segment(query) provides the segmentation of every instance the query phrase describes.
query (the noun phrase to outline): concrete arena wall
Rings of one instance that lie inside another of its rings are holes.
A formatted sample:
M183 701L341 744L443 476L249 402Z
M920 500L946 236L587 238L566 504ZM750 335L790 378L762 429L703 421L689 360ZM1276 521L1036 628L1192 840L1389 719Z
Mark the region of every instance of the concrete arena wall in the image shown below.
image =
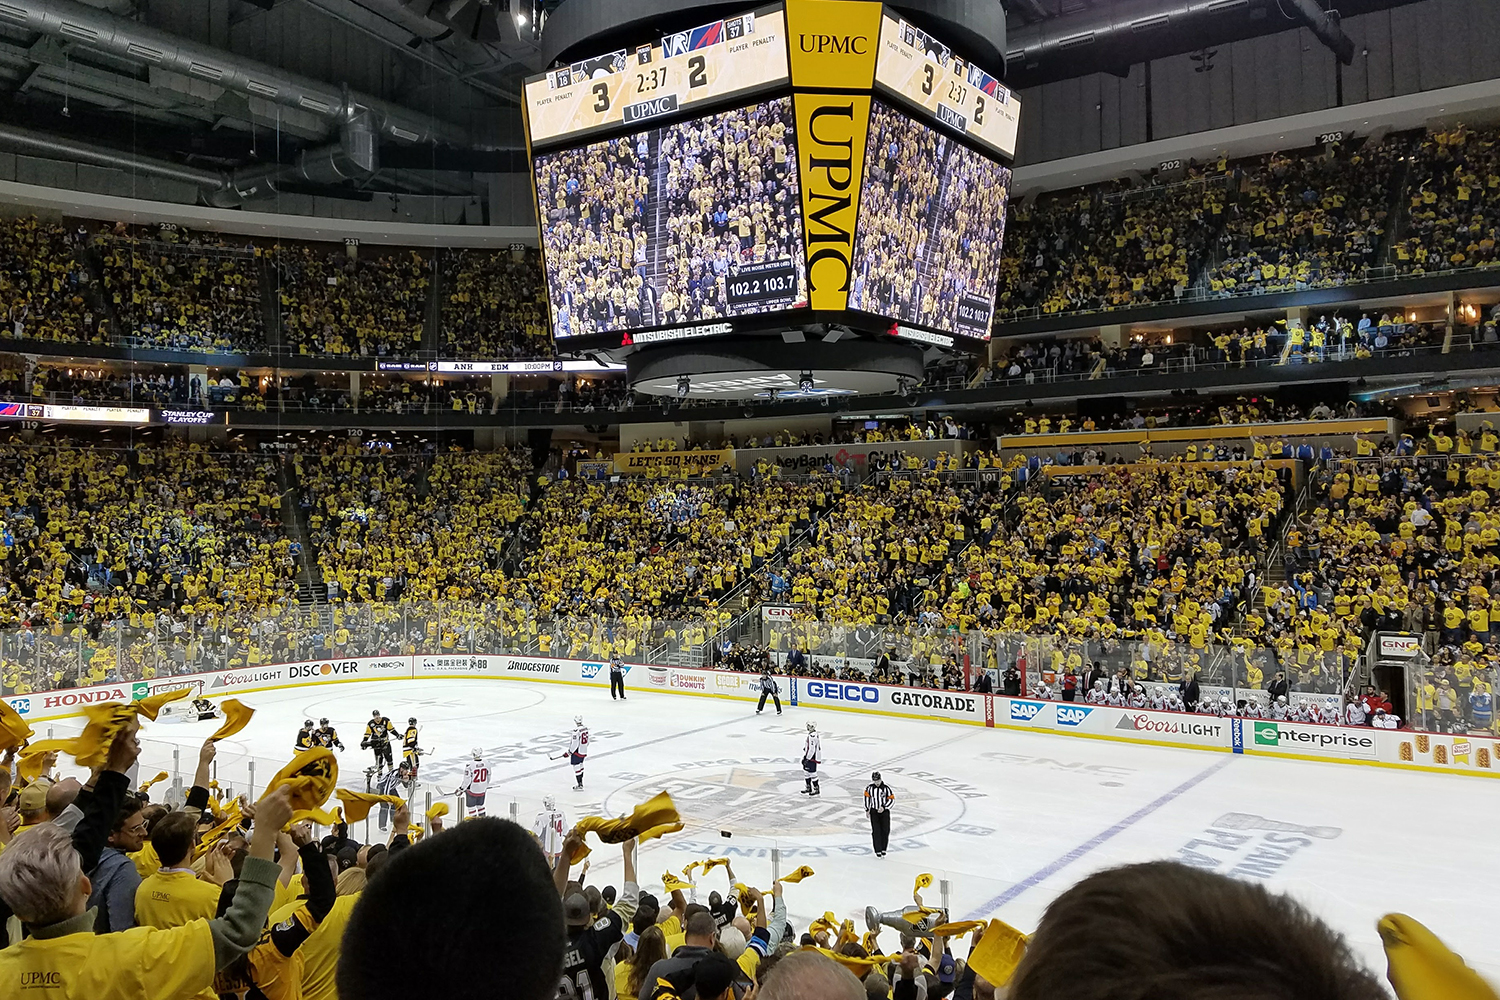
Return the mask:
M1500 746L1494 738L1225 718L813 678L780 677L782 703L796 706L1209 751L1370 765L1431 772L1500 778ZM30 723L79 717L88 704L134 700L164 691L189 688L197 695L211 698L287 688L372 681L438 678L490 678L608 688L608 665L601 661L534 656L448 654L351 658L296 662L17 695L3 699ZM757 675L634 663L625 665L630 689L754 702L759 697Z

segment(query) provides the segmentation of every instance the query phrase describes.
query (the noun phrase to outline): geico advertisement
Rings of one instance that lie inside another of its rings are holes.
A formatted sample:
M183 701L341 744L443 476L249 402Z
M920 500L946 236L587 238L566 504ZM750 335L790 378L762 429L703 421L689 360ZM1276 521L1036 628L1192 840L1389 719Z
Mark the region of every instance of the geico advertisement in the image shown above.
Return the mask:
M800 702L884 711L898 714L972 720L982 720L985 716L983 696L935 689L898 687L840 680L797 678L797 687Z

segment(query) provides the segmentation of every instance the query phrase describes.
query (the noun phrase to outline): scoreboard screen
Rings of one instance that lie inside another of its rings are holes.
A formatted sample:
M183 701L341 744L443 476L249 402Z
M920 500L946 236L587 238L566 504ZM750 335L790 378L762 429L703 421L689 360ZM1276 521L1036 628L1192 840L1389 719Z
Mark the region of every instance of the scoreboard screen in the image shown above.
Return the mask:
M997 287L1011 172L1005 166L884 102L871 101L871 115L848 308L895 319L902 323L980 340L988 340Z
M669 35L657 43L611 53L556 69L527 81L525 91L529 138L534 149L615 126L631 126L657 117L674 115L694 104L720 100L789 82L785 10L777 5Z
M791 97L784 97L534 157L545 275L554 336L559 340L619 333L616 344L636 342L632 332L697 324L806 306L808 299L794 118ZM639 342L655 339L642 332Z
M929 115L1008 159L1013 159L1019 132L1019 100L989 73L955 55L947 46L909 23L893 17L887 9L883 14L874 82L921 109Z

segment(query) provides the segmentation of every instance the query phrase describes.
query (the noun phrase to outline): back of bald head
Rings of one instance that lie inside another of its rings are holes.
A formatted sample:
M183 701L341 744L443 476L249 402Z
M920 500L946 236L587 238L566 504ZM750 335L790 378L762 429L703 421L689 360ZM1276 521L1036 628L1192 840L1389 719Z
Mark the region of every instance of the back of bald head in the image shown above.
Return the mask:
M767 973L757 996L759 1000L866 1000L866 990L854 975L838 963L815 951L795 951L783 958Z
M48 789L46 795L46 809L49 816L54 819L60 816L65 809L74 802L81 788L80 782L73 778L65 778L51 785Z

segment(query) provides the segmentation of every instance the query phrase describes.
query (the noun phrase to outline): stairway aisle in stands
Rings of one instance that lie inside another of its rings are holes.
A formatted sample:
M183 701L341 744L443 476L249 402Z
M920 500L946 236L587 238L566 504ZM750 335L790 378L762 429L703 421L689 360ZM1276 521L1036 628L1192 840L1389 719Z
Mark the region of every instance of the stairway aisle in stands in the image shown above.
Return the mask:
M289 457L281 456L277 459L277 479L280 492L282 520L288 537L301 547L296 578L299 604L306 607L327 605L328 589L322 577L317 548L311 539L304 514L299 501L303 491L293 462Z
M648 189L646 208L648 249L646 280L653 316L645 325L664 325L666 321L660 314L661 292L667 270L665 249L667 241L670 216L665 204L666 180L668 173L668 165L661 156L662 129L655 129L650 132L647 162L657 164Z

